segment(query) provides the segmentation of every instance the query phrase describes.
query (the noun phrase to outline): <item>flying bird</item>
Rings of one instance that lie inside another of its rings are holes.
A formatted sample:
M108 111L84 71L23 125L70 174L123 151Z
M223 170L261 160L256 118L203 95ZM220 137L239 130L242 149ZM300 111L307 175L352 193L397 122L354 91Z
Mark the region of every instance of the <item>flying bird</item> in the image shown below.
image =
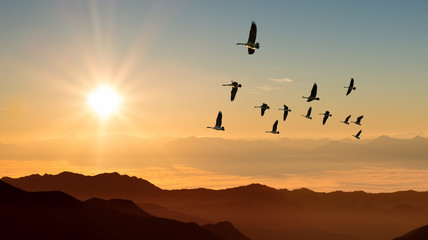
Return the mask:
M320 113L320 115L324 115L323 122L323 126L325 124L328 118L328 117L332 116L329 111L324 112L326 113Z
M317 85L315 82L311 91L311 93L309 97L302 96L302 98L306 98L308 103L309 102L310 102L314 100L320 100L317 96L316 98L317 92Z
M343 88L348 88L346 95L349 95L350 94L352 90L356 90L356 87L354 87L354 80L352 77L349 85L350 86L346 86Z
M359 137L362 131L361 129L356 135L351 135L357 139L360 139L360 137Z
M349 120L351 116L352 115L350 115L346 117L345 121L340 121L343 123L349 125Z
M311 106L308 110L306 115L301 115L309 119L311 119L313 118L309 115L311 115L312 108Z
M361 125L361 120L363 119L364 115L362 115L358 117L357 119L358 120L354 122L353 120L352 122L358 125Z
M283 109L277 109L279 110L283 110L284 112L283 117L283 121L285 121L288 115L288 112L291 112L291 109L287 108L289 107L287 106L285 104Z
M255 49L259 49L260 45L257 41L256 43L257 29L256 22L252 21L251 29L250 30L249 37L247 43L238 43L235 45L243 45L248 48L248 54L254 54L255 50Z
M232 80L230 84L224 84L221 86L230 86L232 87L231 94L231 101L234 101L236 95L239 87L240 88L243 86L237 82Z
M264 103L260 106L256 106L253 108L261 108L261 116L264 116L265 111L268 109L270 109L270 107L265 103Z
M276 120L275 123L274 123L271 131L266 131L266 133L279 134L279 131L277 131L278 120Z
M216 123L217 124L213 127L209 127L209 126L206 128L211 128L215 130L220 130L224 131L225 129L222 125L221 127L222 123L222 113L220 110L217 116Z

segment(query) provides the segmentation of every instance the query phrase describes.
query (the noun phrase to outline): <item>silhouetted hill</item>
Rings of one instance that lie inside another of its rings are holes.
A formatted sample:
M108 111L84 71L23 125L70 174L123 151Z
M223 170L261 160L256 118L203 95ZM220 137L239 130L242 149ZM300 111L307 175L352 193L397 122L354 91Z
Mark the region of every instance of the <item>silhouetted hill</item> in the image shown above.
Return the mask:
M133 215L149 217L151 216L150 214L143 210L130 200L116 199L105 200L97 198L93 198L85 201L87 205L105 209L115 210L122 213Z
M245 236L229 222L220 222L216 224L209 224L202 226L206 229L215 235L225 240L251 240Z
M147 216L141 216L123 213L123 206L129 209L129 202L114 201L92 200L85 203L73 198L66 194L58 192L27 192L14 188L0 180L0 194L1 198L0 213L1 239L8 239L122 239L181 239L185 240L192 239L198 240L202 239L221 240L208 231L194 223L182 223L177 221ZM120 211L116 211L119 205Z
M418 228L407 233L399 237L393 239L396 240L427 240L428 238L428 225L425 225L425 226Z
M29 191L51 191L60 190L70 194L82 200L85 200L93 197L97 197L105 199L119 198L120 199L134 199L142 197L149 194L151 195L161 191L159 188L147 181L142 179L125 175L121 175L117 173L106 173L93 176L86 176L79 174L68 172L62 172L61 174L55 175L46 174L42 176L38 174L31 175L27 177L21 178L19 182L14 182L13 185L19 188ZM12 179L6 177L1 179L6 182L12 182Z
M77 174L67 173L66 181L62 183L64 174L37 176L33 182L34 175L17 179L2 178L6 181L25 190L62 190L82 200L94 197L101 198L109 198L130 199L140 206L155 206L153 211L159 211L161 217L169 217L183 221L188 217L200 223L202 219L212 222L217 222L226 220L231 222L246 235L255 240L270 240L283 239L290 235L295 239L304 239L311 240L314 235L318 235L318 240L323 239L346 239L352 237L368 240L391 239L412 227L426 223L426 217L428 213L428 192L404 191L389 193L367 193L362 191L348 192L338 191L326 193L312 191L304 188L290 191L286 189L276 189L260 184L255 184L220 190L202 189L162 190L144 180L115 173L101 175L104 179L117 179L111 192L109 187L103 186L103 182L99 181L100 175L92 177ZM256 233L253 229L266 229L265 237ZM317 234L303 234L303 229L310 229ZM120 190L120 183L126 191ZM298 233L302 234L300 238L296 238ZM275 234L282 237L274 238Z

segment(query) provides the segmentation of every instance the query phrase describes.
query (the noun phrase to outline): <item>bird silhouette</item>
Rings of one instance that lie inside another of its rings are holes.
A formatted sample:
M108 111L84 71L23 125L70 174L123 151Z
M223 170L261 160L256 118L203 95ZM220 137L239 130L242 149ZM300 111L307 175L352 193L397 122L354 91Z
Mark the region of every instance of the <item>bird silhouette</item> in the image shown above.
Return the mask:
M283 117L283 121L285 121L288 115L288 112L291 112L291 109L287 108L289 107L287 106L285 104L283 109L277 109L279 110L283 110L284 112Z
M352 77L349 85L350 86L346 86L343 88L348 88L346 95L349 95L350 94L352 90L356 90L356 87L354 87L354 80Z
M361 129L356 135L351 135L357 139L360 139L360 137L359 137L362 131Z
M349 120L351 116L352 115L350 115L346 117L345 121L340 121L343 123L349 125Z
M278 120L276 120L275 123L274 123L271 131L266 131L266 133L279 134L279 131L277 131Z
M311 106L308 110L306 115L300 115L303 116L309 119L311 119L313 118L309 115L311 115L312 108Z
M264 103L260 106L256 106L253 108L261 108L261 116L264 116L265 111L268 109L270 109L270 107L265 103Z
M359 116L355 122L353 120L352 122L358 125L361 125L361 120L363 119L364 115L360 115L362 116Z
M328 118L328 117L332 116L329 111L324 112L326 113L320 113L320 115L324 115L323 120L323 126L325 124Z
M306 98L308 103L309 102L310 102L314 100L320 100L317 96L316 98L317 92L317 85L315 82L311 91L311 93L309 97L302 96L302 98Z
M255 22L253 20L251 26L251 27L248 40L247 43L238 43L235 45L243 45L248 48L248 54L250 54L250 55L254 54L255 50L260 48L260 45L257 41L256 43L257 31L257 27Z
M209 127L209 126L206 128L211 128L215 130L220 130L224 131L225 129L222 125L221 127L222 123L222 113L220 110L217 116L216 123L214 127Z
M232 87L231 94L231 101L234 101L236 95L239 87L240 88L243 86L237 82L232 80L230 84L224 84L221 86L230 86Z

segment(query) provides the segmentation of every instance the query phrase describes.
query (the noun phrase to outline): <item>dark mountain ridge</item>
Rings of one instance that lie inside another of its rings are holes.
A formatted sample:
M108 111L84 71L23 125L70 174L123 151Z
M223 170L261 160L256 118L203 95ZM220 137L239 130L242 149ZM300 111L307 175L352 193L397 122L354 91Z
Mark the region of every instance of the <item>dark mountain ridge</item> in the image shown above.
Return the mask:
M202 239L217 240L223 239L194 223L182 223L177 221L150 216L132 202L125 200L109 200L93 199L82 202L62 192L27 192L14 187L0 180L0 226L2 226L1 238L8 239L121 239L181 239L185 240L192 239L198 240Z
M420 227L409 232L399 237L392 239L395 240L427 240L428 238L428 225L426 225L421 227Z
M304 229L310 229L318 234L303 234L301 239L310 239L317 235L319 239L331 239L333 235L337 240L344 236L370 240L391 239L413 226L424 225L428 211L428 192L404 191L389 193L369 193L361 191L348 192L338 191L325 193L313 191L305 188L296 190L278 189L259 184L254 184L221 190L199 189L163 190L142 179L114 173L98 175L93 177L70 173L63 173L58 175L34 175L17 179L3 178L3 180L23 189L32 191L53 190L61 190L82 200L95 197L109 199L113 198L130 199L142 206L153 203L162 208L157 208L160 213L180 219L192 219L202 224L208 222L231 221L242 231L254 240L275 240L293 236ZM119 181L112 188L106 187L100 179L107 179L111 181ZM264 232L271 238L264 238L253 229L268 229ZM62 178L67 180L62 184Z

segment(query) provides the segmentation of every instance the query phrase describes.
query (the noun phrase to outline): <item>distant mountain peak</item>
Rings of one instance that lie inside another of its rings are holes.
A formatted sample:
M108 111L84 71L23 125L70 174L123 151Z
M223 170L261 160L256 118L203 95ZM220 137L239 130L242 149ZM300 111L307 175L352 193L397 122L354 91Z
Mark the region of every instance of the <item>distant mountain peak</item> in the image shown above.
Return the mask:
M161 189L146 180L139 178L126 175L121 175L117 172L109 173L104 173L93 176L89 176L71 172L63 172L56 175L46 174L42 176L38 175L34 175L18 178L3 178L4 181L27 191L51 191L60 190L77 197L82 200L85 200L97 196L105 199L134 197L146 195L150 193L155 193L161 191Z
M292 192L296 192L309 193L316 193L312 190L304 187L302 188L292 190Z
M231 189L239 189L256 190L278 190L276 189L263 184L257 183L252 183L252 184L241 186L234 188L228 188Z

